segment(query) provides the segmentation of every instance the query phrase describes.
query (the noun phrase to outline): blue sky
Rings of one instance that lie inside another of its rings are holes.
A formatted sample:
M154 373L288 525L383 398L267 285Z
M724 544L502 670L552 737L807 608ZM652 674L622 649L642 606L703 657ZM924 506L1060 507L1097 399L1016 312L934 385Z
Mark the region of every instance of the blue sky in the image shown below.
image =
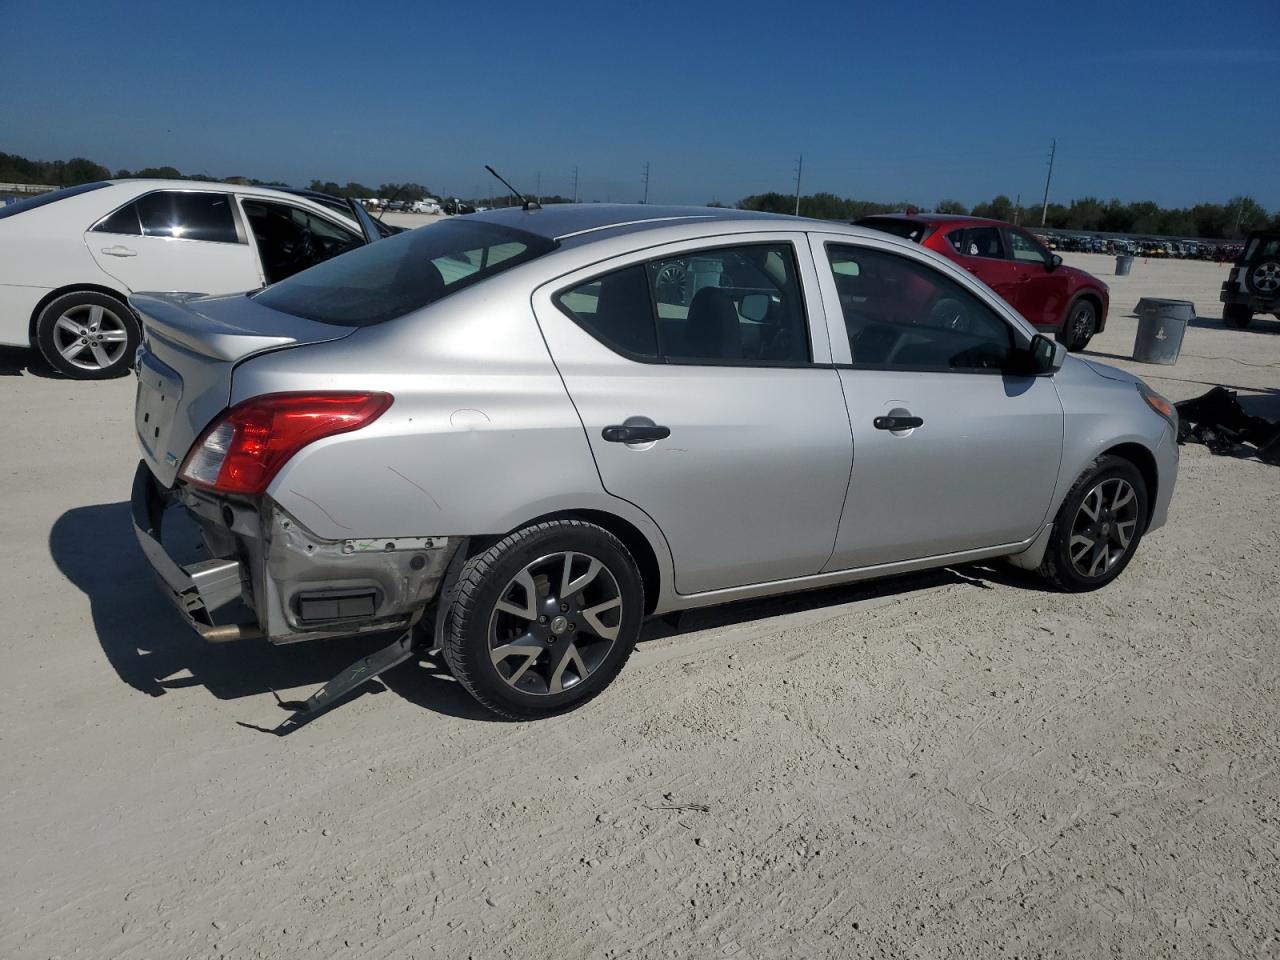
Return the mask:
M1270 209L1280 208L1280 120L1274 95L1280 71L1280 2L1064 2L692 3L426 2L181 4L86 2L34 4L0 0L0 150L46 159L85 155L114 168L156 165L287 180L419 181L440 193L468 195L488 188L482 164L491 163L524 189L569 194L576 164L583 199L639 200L642 164L651 162L651 202L733 202L750 193L792 189L796 155L804 153L804 191L930 204L945 196L972 203L1002 192L1028 202L1041 196L1050 138L1059 142L1051 199L1093 195L1180 205L1249 193Z

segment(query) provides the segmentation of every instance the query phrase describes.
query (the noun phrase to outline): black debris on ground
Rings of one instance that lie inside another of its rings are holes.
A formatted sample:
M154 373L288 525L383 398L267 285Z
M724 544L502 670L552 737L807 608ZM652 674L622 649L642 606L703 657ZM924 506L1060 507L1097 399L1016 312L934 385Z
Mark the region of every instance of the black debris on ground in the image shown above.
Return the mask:
M1198 397L1175 404L1179 416L1178 443L1192 441L1204 444L1215 454L1234 455L1244 447L1253 446L1260 461L1280 466L1280 422L1247 414L1239 403L1236 392L1219 386Z

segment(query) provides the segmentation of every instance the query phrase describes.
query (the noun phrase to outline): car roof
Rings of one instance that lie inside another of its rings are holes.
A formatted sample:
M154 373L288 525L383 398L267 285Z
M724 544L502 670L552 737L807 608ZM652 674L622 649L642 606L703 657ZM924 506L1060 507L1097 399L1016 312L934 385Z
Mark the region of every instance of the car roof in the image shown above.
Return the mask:
M1004 221L967 215L928 213L895 212L882 214L873 214L859 219L856 223L862 223L879 219L896 219L936 226L961 224L982 225L1014 226Z
M282 185L272 186L243 185L224 182L180 179L148 178L126 178L107 181L113 185L137 188L141 191L148 189L207 190L232 191L239 193L269 196L283 193L310 198L329 197L329 195L301 188L296 188Z
M586 234L608 231L618 234L632 233L687 223L711 224L750 221L777 221L781 223L812 223L819 222L777 214L726 208L593 203L589 204L552 204L527 211L520 207L505 207L469 215L468 219L515 228L559 241Z

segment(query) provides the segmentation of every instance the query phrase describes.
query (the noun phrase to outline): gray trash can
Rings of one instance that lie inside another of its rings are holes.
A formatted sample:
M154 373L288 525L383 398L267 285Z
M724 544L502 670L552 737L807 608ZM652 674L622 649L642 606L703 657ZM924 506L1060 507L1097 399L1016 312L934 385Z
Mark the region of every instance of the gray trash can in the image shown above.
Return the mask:
M1122 254L1116 256L1115 276L1128 276L1134 261L1134 256L1131 254Z
M1155 298L1142 298L1135 309L1139 319L1133 354L1133 359L1139 362L1169 365L1176 363L1188 323L1195 317L1194 304L1189 301L1171 300Z

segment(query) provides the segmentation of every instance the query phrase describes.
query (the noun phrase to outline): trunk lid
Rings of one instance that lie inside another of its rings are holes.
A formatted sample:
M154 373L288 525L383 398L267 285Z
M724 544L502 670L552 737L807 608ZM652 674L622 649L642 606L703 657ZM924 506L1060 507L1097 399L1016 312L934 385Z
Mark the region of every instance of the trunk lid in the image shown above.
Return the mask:
M272 310L243 294L213 297L190 294L136 294L128 300L142 320L144 332L136 363L137 386L135 425L142 453L154 475L165 486L171 486L191 445L208 424L228 406L235 366L257 354L345 338L357 328L324 324Z

